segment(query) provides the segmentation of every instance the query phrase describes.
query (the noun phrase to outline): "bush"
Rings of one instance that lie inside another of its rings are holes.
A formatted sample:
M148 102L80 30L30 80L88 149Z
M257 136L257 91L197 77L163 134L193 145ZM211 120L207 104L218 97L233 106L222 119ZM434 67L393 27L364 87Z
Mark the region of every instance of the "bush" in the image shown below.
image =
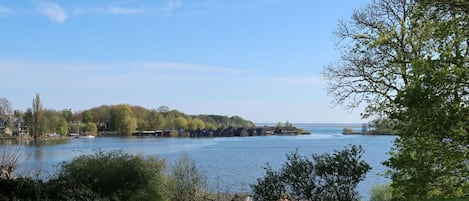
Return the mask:
M168 194L171 200L176 201L192 201L207 200L208 194L206 190L207 186L206 182L206 178L197 168L195 162L190 159L185 153L180 158L171 168L171 172L169 176L169 181L167 186L168 190Z
M371 168L366 162L361 160L363 152L362 147L353 145L341 151L336 151L331 155L327 153L321 155L313 154L312 161L305 157L299 155L297 151L287 156L287 161L279 171L272 170L270 166L266 167L266 176L257 180L257 184L251 185L254 195L254 200L259 201L268 201L277 200L284 198L291 200L313 200L336 201L355 201L360 199L358 193L355 189L359 182L363 180L365 175Z
M165 165L164 161L160 160L155 157L150 157L146 158L124 153L121 151L114 151L108 152L98 151L93 154L87 155L82 155L75 158L70 162L62 162L60 171L58 175L57 182L72 186L78 187L86 193L90 190L102 196L103 198L111 200L163 200L165 196L163 188L165 180L162 173Z

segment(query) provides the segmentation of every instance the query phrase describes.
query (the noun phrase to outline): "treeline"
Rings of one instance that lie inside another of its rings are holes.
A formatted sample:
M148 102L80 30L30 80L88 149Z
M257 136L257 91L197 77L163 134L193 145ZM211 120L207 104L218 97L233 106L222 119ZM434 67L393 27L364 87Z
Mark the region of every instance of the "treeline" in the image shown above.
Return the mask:
M229 116L211 115L188 115L176 110L170 110L167 106L162 106L157 109L152 109L150 110L140 106L122 105L105 105L74 114L74 120L81 121L86 124L92 122L96 124L98 131L115 131L123 135L129 135L133 132L138 130L142 131L149 130L159 130L168 129L173 131L180 129L188 130L226 128L227 127L252 127L256 125L253 122L245 120L239 116L227 117Z
M48 109L43 109L38 93L33 100L33 107L24 111L16 110L12 112L11 108L11 104L6 98L2 98L6 104L0 104L0 108L8 108L4 112L0 113L0 118L4 117L13 117L12 130L16 127L22 127L29 130L29 134L35 137L56 133L64 135L71 133L78 133L88 135L95 135L100 132L116 133L120 135L131 135L134 131L157 130L166 130L175 131L180 129L189 130L226 128L231 127L254 127L255 124L238 116L231 117L218 115L189 115L174 109L170 110L168 106L161 106L156 109L149 109L142 107L123 104L115 105L105 105L82 111L72 113L71 109L58 110Z

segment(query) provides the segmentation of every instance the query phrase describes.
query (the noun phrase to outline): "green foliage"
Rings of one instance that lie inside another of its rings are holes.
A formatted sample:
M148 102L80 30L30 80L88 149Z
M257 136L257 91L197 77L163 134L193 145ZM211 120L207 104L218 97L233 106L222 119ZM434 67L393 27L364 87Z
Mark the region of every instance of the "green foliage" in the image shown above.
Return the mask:
M33 99L32 108L32 121L30 122L31 124L32 132L32 136L36 138L38 137L42 137L43 133L44 122L43 119L43 111L42 104L40 100L40 95L38 94L35 95L37 96Z
M0 179L0 189L2 189L0 192L0 200L20 200L18 201L25 200L47 200L47 198L44 187L43 182L39 181L28 178L18 178L16 179Z
M254 199L260 201L277 200L284 198L295 200L310 200L343 201L350 201L359 200L359 196L355 189L358 183L363 180L365 175L371 168L365 161L361 160L363 149L354 145L340 151L335 151L332 155L327 153L320 155L314 154L311 160L305 157L301 156L297 152L287 155L287 161L279 171L274 171L268 165L266 169L266 174L264 178L260 178L257 183L251 186L254 193Z
M97 127L95 123L91 122L90 122L88 123L87 123L85 127L84 132L87 135L97 135Z
M382 184L374 186L371 193L370 200L371 201L391 201L393 197L393 188L392 188L390 183L385 183L387 184Z
M118 132L122 135L126 136L130 135L136 130L137 126L136 118L135 117L129 105L117 105L111 109L111 128Z
M93 115L91 111L90 110L86 110L82 112L82 122L84 123L93 122Z
M182 155L178 161L171 167L170 179L167 186L170 198L170 200L179 201L199 201L206 200L208 193L206 190L206 179L205 177L196 166L195 162L190 159L187 155Z
M187 115L176 110L170 110L167 107L163 106L156 110L148 110L142 107L126 105L114 105L108 106L104 105L99 107L90 109L85 111L87 115L80 113L75 114L74 119L81 119L83 115L88 116L86 115L92 116L93 121L98 125L98 130L117 131L121 133L127 135L131 133L137 128L140 130L162 130L167 128L173 130L182 128L185 129L194 130L208 128L214 129L219 128L225 128L230 126L235 127L252 127L256 126L253 122L245 120L238 116L231 117L215 115ZM133 125L134 124L135 128L132 128L128 125ZM122 124L122 122L127 122L127 124ZM122 130L127 132L121 132Z
M71 185L79 187L84 187L85 190L89 189L107 199L112 200L164 200L164 194L163 185L165 181L163 174L164 166L165 162L154 157L145 158L141 156L136 156L119 151L103 152L101 150L89 155L82 155L75 158L70 162L63 162L57 179Z
M342 52L341 61L327 67L324 73L329 82L328 91L335 97L337 102L353 108L361 104L366 104L364 116L376 115L381 118L390 120L391 128L398 136L390 158L385 164L392 169L389 173L393 181L392 186L395 191L394 199L409 200L466 196L469 191L469 127L467 123L469 114L469 55L468 4L458 0L452 1L431 1L425 0L409 1L377 0L354 12L350 21L340 23L337 33L342 42Z
M188 122L186 118L182 117L177 117L172 121L174 122L172 122L175 129L188 129Z

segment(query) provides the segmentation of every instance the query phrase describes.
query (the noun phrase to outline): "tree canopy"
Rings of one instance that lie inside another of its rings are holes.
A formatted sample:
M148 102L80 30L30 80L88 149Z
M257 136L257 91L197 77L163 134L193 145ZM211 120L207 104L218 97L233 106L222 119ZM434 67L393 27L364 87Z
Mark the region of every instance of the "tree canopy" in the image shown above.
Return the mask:
M325 68L324 75L329 81L328 92L334 97L336 102L350 108L365 104L364 117L376 116L382 119L387 119L394 127L392 128L399 136L391 153L391 157L385 164L392 168L390 175L393 181L392 185L400 199L423 199L437 197L463 196L465 192L469 192L469 133L468 119L469 115L469 32L467 28L469 20L467 15L469 4L465 1L455 0L445 1L411 0L375 0L368 5L354 12L350 20L340 22L336 33L340 41L341 59Z

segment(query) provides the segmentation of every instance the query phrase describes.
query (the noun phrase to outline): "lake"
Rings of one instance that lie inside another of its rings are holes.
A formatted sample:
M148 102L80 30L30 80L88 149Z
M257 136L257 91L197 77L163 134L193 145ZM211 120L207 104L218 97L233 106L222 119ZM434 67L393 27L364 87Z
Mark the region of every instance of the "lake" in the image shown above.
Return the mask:
M18 171L24 174L42 170L41 174L50 175L54 173L57 164L63 161L68 161L81 154L90 153L97 149L106 150L112 150L121 149L126 152L147 155L155 155L161 158L166 158L169 163L176 160L184 153L190 156L207 176L210 190L216 192L250 192L250 184L255 183L257 178L262 177L266 171L262 168L268 163L277 170L286 160L286 154L296 150L303 155L319 154L343 148L349 144L362 145L365 151L364 158L373 168L358 188L361 195L367 200L373 185L384 183L389 180L381 175L386 169L381 163L389 157L386 153L390 150L394 136L341 135L343 128L352 126L359 129L361 125L355 124L351 125L337 124L293 124L312 132L312 135L290 136L233 137L227 138L164 138L146 137L140 138L98 137L94 139L72 139L65 143L50 145L18 145L23 160Z

